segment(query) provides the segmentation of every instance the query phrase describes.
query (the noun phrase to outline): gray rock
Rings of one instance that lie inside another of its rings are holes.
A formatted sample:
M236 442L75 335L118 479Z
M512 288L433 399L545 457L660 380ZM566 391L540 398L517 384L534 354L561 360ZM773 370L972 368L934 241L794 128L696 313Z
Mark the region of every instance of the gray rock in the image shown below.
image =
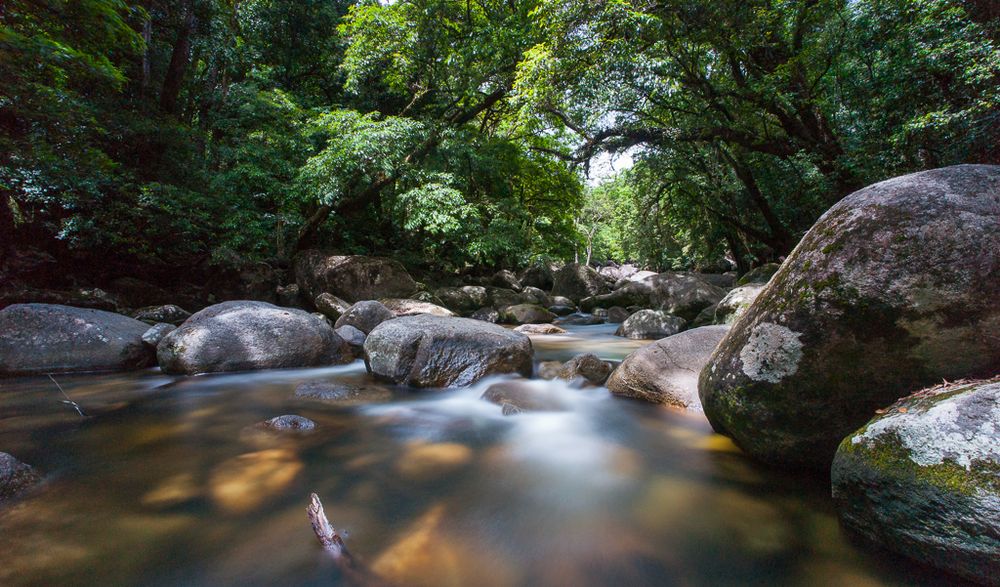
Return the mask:
M536 287L527 286L522 289L520 294L519 303L525 303L534 304L542 306L547 306L552 305L552 299L546 292Z
M504 415L514 415L523 412L565 411L568 407L565 401L552 389L528 381L516 380L500 382L492 385L482 394L481 398L504 408Z
M612 371L613 367L609 362L601 360L598 356L590 353L578 355L564 364L559 373L558 377L562 379L571 380L582 379L594 385L602 385L608 378Z
M550 323L558 317L555 314L540 306L528 304L520 304L503 308L500 312L501 321L505 323L514 324L537 324Z
M177 305L168 304L159 306L149 306L135 311L132 316L136 319L150 324L165 323L176 325L183 323L191 314Z
M152 326L142 335L141 339L145 344L154 349L162 340L169 333L176 329L176 326L166 323L160 323Z
M695 328L658 340L631 353L613 373L607 383L607 387L613 394L659 404L670 405L688 409L701 410L701 405L698 393L698 377L714 350L730 328L726 325Z
M313 303L317 310L334 323L351 308L351 304L340 298L330 293L324 292L315 297Z
M652 306L673 315L682 317L686 320L694 320L703 309L717 303L726 296L726 291L720 288L710 284L691 274L671 273L667 272L647 279L644 283L649 284L652 288L650 300Z
M572 308L576 309L576 303L572 300L566 297L562 296L552 296L551 301L552 305L557 306L563 306Z
M628 310L619 306L615 306L607 309L607 317L606 319L608 323L618 324L623 323L627 320L630 315Z
M412 299L383 299L379 301L397 317L402 316L422 314L430 314L440 316L450 317L455 316L455 313L441 306L432 303L420 301Z
M231 301L211 306L195 314L180 327L166 336L157 347L157 356L161 369L166 373L188 374L266 369L320 366L341 363L351 359L346 344L326 322L302 310L278 307L265 302L243 301Z
M780 265L776 263L767 263L751 270L742 276L736 283L737 287L751 284L766 285L779 269Z
M653 288L649 282L636 282L628 281L619 288L609 293L586 298L580 301L580 309L586 312L591 312L597 308L610 308L616 306L626 307L631 306L649 307L652 302Z
M631 315L618 329L615 334L621 336L632 339L658 339L674 335L683 330L686 325L686 321L678 316L674 316L662 311L652 310L641 310Z
M560 318L559 325L578 326L597 325L605 323L605 320L601 317L590 314L574 314Z
M552 296L564 296L572 300L577 301L604 293L607 287L603 278L597 271L587 265L572 263L565 266L555 273Z
M298 284L293 283L282 286L278 286L275 291L277 301L279 306L285 307L304 308L301 290Z
M455 287L443 287L434 291L434 296L441 300L443 306L458 313L463 314L473 311L483 306L483 304L477 304L470 295L461 288Z
M718 304L709 306L702 310L695 319L688 325L693 328L712 325L716 323L715 316Z
M523 272L520 281L523 286L531 286L545 291L549 291L553 288L554 280L554 272L552 268L546 264L537 264L530 267Z
M513 290L493 287L487 287L488 305L499 308L516 305L522 303L523 298L521 294Z
M760 284L751 284L738 287L730 291L717 305L714 314L714 322L718 324L732 324L745 312L764 289L764 285Z
M273 418L261 423L261 425L265 429L283 432L306 432L314 430L316 426L315 422L307 418L296 415L285 415Z
M315 400L338 405L349 406L388 402L393 399L393 391L386 386L368 382L360 383L338 381L338 382L311 381L299 385L295 391L295 398Z
M494 307L486 307L476 310L469 318L495 324L500 321L500 313Z
M944 386L920 392L897 402L841 443L832 464L832 493L844 525L882 547L986 585L1000 585L1000 380Z
M689 274L705 282L717 287L727 290L732 289L736 284L736 275L732 273L691 273Z
M41 476L30 466L19 461L8 453L0 452L0 504L23 495L27 490L41 482Z
M338 328L345 326L353 326L366 334L370 333L373 329L384 321L393 319L397 316L393 312L381 303L376 301L367 300L356 303L336 321L335 327Z
M445 304L442 300L432 293L428 291L419 291L409 298L420 302L424 302L436 305L436 306L445 307Z
M335 333L346 342L355 357L362 357L364 353L363 348L367 335L356 327L349 325L345 325L335 329Z
M528 336L485 322L462 318L447 318L425 315L403 317L381 324L370 333L365 343L366 364L376 376L409 386L442 388L468 386L487 375L505 373L519 373L526 376L531 374L533 350Z
M462 292L466 294L472 302L475 307L482 307L487 305L491 305L489 291L486 287L474 285L467 285L460 288Z
M575 306L554 305L549 307L548 306L548 310L557 316L567 316L576 312Z
M153 353L141 338L149 329L149 325L129 317L99 310L47 304L15 304L0 310L0 375L22 375L62 372L97 371L119 371L144 368L153 362Z
M700 392L705 412L715 429L728 435L749 454L772 464L828 469L839 441L866 421L875 410L914 390L943 380L992 375L1000 368L1000 166L957 166L905 176L870 186L841 200L819 219L720 345L702 376Z
M404 298L416 291L416 283L401 264L393 260L375 257L334 255L315 250L307 250L297 254L294 266L296 281L307 299L314 299L320 294L326 292L331 293L349 302L387 298Z
M494 286L519 292L523 287L516 275L512 272L508 270L500 270L492 278L491 282Z
M531 335L549 335L564 334L568 331L553 324L524 324L513 329L516 331Z

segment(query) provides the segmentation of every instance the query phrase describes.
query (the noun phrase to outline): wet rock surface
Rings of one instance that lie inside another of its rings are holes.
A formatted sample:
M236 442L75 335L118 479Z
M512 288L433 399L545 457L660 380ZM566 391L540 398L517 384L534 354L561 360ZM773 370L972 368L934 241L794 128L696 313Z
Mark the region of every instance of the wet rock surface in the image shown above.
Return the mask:
M30 466L21 462L8 453L0 452L0 507L6 502L22 495L32 487L38 484L41 480L41 476Z

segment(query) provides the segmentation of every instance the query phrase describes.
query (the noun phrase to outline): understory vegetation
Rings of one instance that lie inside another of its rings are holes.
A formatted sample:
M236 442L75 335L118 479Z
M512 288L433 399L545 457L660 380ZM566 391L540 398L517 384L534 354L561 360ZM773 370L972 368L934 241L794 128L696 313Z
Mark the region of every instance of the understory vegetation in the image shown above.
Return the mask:
M907 172L959 163L1000 163L1000 11L992 0L398 0L394 2L323 0L8 0L0 6L0 265L15 265L16 251L31 247L109 277L138 266L168 269L229 266L260 260L286 260L308 247L393 257L420 271L447 272L521 267L537 260L633 261L656 269L748 267L787 255L807 228L833 203L862 186ZM593 158L627 155L635 164L601 178L590 172Z

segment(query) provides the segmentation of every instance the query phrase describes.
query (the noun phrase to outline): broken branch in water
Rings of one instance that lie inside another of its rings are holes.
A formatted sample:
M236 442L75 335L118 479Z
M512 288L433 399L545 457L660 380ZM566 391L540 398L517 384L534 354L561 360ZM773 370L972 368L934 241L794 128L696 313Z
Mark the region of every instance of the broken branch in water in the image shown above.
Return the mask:
M61 403L67 404L73 407L77 412L82 419L87 417L80 406L76 402L72 401L66 393L61 386L54 378L51 374L47 374L50 379L56 386L61 393L66 399L61 401Z
M347 549L340 535L331 524L326 515L321 501L317 494L313 493L310 497L310 503L307 508L307 513L314 531L322 547L329 553L340 569L344 576L350 583L359 587L391 587L391 585L354 558Z

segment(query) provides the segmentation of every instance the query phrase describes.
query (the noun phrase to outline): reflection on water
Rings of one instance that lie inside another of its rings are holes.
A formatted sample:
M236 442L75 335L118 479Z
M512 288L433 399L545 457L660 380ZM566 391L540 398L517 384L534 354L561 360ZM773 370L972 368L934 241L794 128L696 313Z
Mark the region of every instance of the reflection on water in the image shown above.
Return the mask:
M29 498L0 511L0 585L338 585L336 570L319 550L304 513L310 491L320 494L335 525L346 530L349 546L383 576L401 585L460 586L747 585L890 585L945 583L949 579L847 543L838 526L823 483L762 468L746 460L728 440L713 434L704 418L611 397L604 389L572 389L563 382L542 383L571 409L504 417L500 407L478 398L494 379L454 392L416 392L392 387L381 403L360 406L295 397L296 386L308 381L368 382L361 362L337 368L173 378L152 371L140 374L59 376L60 385L93 417L83 420L64 404L50 380L37 378L0 381L0 448L46 472L46 485ZM538 360L566 359L583 351L618 360L640 344L611 337L609 326L576 327L567 335L534 338ZM255 429L254 424L281 414L299 414L317 422L311 433L281 434Z

